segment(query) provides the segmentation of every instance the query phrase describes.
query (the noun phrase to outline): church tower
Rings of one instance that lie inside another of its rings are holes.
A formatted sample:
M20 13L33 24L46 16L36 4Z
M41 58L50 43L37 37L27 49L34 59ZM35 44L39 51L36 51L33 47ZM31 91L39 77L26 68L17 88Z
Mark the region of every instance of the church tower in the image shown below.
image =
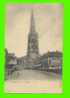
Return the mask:
M36 63L39 57L39 53L38 40L38 35L36 31L34 17L33 12L32 10L31 16L30 25L30 29L28 37L28 44L27 55L29 63L32 64Z

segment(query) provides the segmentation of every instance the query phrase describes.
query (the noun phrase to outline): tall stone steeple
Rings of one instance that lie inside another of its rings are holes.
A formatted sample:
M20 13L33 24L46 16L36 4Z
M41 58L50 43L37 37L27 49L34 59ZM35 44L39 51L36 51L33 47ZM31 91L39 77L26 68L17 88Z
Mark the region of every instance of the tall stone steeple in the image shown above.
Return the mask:
M30 26L30 32L35 33L36 31L34 18L33 11L32 9L31 15Z
M34 63L38 58L39 57L39 53L38 40L38 35L36 31L35 24L34 16L33 11L32 9L31 16L30 25L30 29L28 37L28 47L27 51L28 61L29 59L30 63Z

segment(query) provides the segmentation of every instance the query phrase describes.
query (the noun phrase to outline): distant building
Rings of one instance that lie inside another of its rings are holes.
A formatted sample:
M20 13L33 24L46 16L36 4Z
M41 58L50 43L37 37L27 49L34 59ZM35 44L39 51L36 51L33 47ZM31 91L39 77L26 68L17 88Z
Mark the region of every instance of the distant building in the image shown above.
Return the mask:
M14 53L8 53L8 65L16 65L17 63L17 59Z
M9 79L8 78L11 74L13 72L18 69L17 68L17 66L16 68L17 62L17 58L14 53L8 53L8 51L9 50L5 49L5 79Z
M48 70L51 71L49 70L54 71L58 71L62 70L62 53L58 51L53 52L55 51L51 52L49 52L43 55L43 57L42 55L40 59L41 65L40 69L43 70Z
M52 68L57 68L61 66L62 64L62 53L58 51L54 52L48 52L47 54L48 58L48 62L49 68L54 67Z
M5 66L7 66L8 62L8 51L9 50L5 49Z

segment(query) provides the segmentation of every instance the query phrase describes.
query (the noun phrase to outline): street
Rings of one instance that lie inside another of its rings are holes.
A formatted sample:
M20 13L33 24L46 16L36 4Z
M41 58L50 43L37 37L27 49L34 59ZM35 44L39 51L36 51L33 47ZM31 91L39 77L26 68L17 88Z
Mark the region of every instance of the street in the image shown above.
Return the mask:
M30 70L24 69L26 70L22 70L19 72L12 73L14 74L11 76L15 78L13 79L15 80L11 79L10 79L5 82L5 92L10 93L8 92L13 93L61 93L62 92L61 77L57 74L50 72L41 71L35 70ZM14 77L18 77L19 78L16 78Z

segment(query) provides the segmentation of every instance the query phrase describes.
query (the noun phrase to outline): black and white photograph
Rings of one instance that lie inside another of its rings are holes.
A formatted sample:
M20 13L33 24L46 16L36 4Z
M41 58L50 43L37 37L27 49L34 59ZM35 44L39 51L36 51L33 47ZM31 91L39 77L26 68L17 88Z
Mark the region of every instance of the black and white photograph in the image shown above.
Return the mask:
M62 50L63 52L63 5L59 3L47 3L45 4L10 4L6 5L5 22L5 68L4 80L5 84L4 91L7 93L52 93L62 93L62 64L63 60L62 59L63 55Z

